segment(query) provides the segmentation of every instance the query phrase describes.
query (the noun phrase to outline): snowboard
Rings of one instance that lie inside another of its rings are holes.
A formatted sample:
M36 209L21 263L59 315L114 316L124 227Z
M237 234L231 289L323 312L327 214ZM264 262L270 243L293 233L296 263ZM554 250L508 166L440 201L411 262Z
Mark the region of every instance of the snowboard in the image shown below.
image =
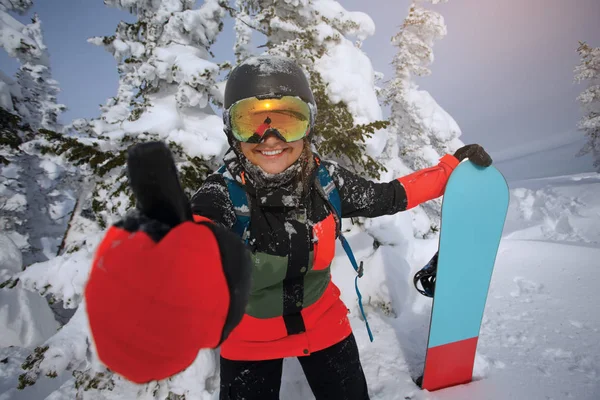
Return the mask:
M420 382L422 388L431 391L471 382L479 333L492 274L509 203L509 192L505 177L494 167L479 167L468 160L458 165L449 178L443 198L438 260L430 328L423 376Z

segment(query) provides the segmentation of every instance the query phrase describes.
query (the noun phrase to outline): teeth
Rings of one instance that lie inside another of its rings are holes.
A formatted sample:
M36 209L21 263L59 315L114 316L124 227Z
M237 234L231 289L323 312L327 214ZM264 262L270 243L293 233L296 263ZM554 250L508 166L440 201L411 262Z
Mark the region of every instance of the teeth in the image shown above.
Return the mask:
M283 151L281 148L280 150L266 151L261 151L262 154L267 156L271 156L279 154L283 152Z

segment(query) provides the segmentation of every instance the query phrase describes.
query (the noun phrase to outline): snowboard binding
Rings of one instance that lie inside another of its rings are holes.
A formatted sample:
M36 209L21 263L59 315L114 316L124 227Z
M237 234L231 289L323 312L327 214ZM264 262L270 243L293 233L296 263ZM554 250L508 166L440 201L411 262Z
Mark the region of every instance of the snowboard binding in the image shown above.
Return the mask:
M438 259L438 253L437 251L430 261L419 271L414 275L413 282L416 289L420 293L425 296L433 298L435 290L435 285L437 269ZM422 288L420 288L418 284L420 282Z

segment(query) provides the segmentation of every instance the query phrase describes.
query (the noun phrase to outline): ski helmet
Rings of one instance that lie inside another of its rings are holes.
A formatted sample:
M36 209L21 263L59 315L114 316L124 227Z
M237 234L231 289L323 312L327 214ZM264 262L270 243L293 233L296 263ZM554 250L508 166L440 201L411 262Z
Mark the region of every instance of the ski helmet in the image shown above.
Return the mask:
M226 110L236 102L243 99L253 97L264 98L280 96L297 96L310 105L316 112L316 104L308 81L302 69L291 59L275 56L264 55L256 57L251 57L233 69L226 84L224 99L224 106Z

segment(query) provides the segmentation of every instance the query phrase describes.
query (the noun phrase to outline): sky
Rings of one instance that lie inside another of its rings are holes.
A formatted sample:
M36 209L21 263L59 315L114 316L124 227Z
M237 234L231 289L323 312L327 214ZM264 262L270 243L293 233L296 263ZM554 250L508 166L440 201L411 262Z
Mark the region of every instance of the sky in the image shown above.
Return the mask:
M449 0L446 4L428 5L442 14L448 27L448 36L435 44L431 76L418 79L420 87L426 90L455 118L462 130L464 142L481 144L492 152L505 152L526 143L544 142L546 138L553 142L584 136L575 128L581 114L576 97L585 87L573 83L573 69L580 62L576 50L581 39L593 46L600 46L600 0L512 0L492 1L470 0ZM69 122L74 118L98 116L100 104L116 93L118 78L115 62L107 51L86 42L87 37L111 35L120 19L132 21L133 17L124 11L104 6L101 0L34 0L35 5L29 15L17 18L24 22L36 11L42 20L45 40L50 52L53 75L59 82L62 91L58 99L70 109L63 115L62 122ZM376 70L384 73L386 80L393 77L391 62L395 51L389 40L399 29L410 5L409 0L340 0L347 10L367 12L376 23L376 34L365 41L362 48L371 59ZM232 22L229 18L213 49L217 61L234 60L232 48L234 37ZM0 56L1 70L10 74L16 70L18 64L3 52Z

